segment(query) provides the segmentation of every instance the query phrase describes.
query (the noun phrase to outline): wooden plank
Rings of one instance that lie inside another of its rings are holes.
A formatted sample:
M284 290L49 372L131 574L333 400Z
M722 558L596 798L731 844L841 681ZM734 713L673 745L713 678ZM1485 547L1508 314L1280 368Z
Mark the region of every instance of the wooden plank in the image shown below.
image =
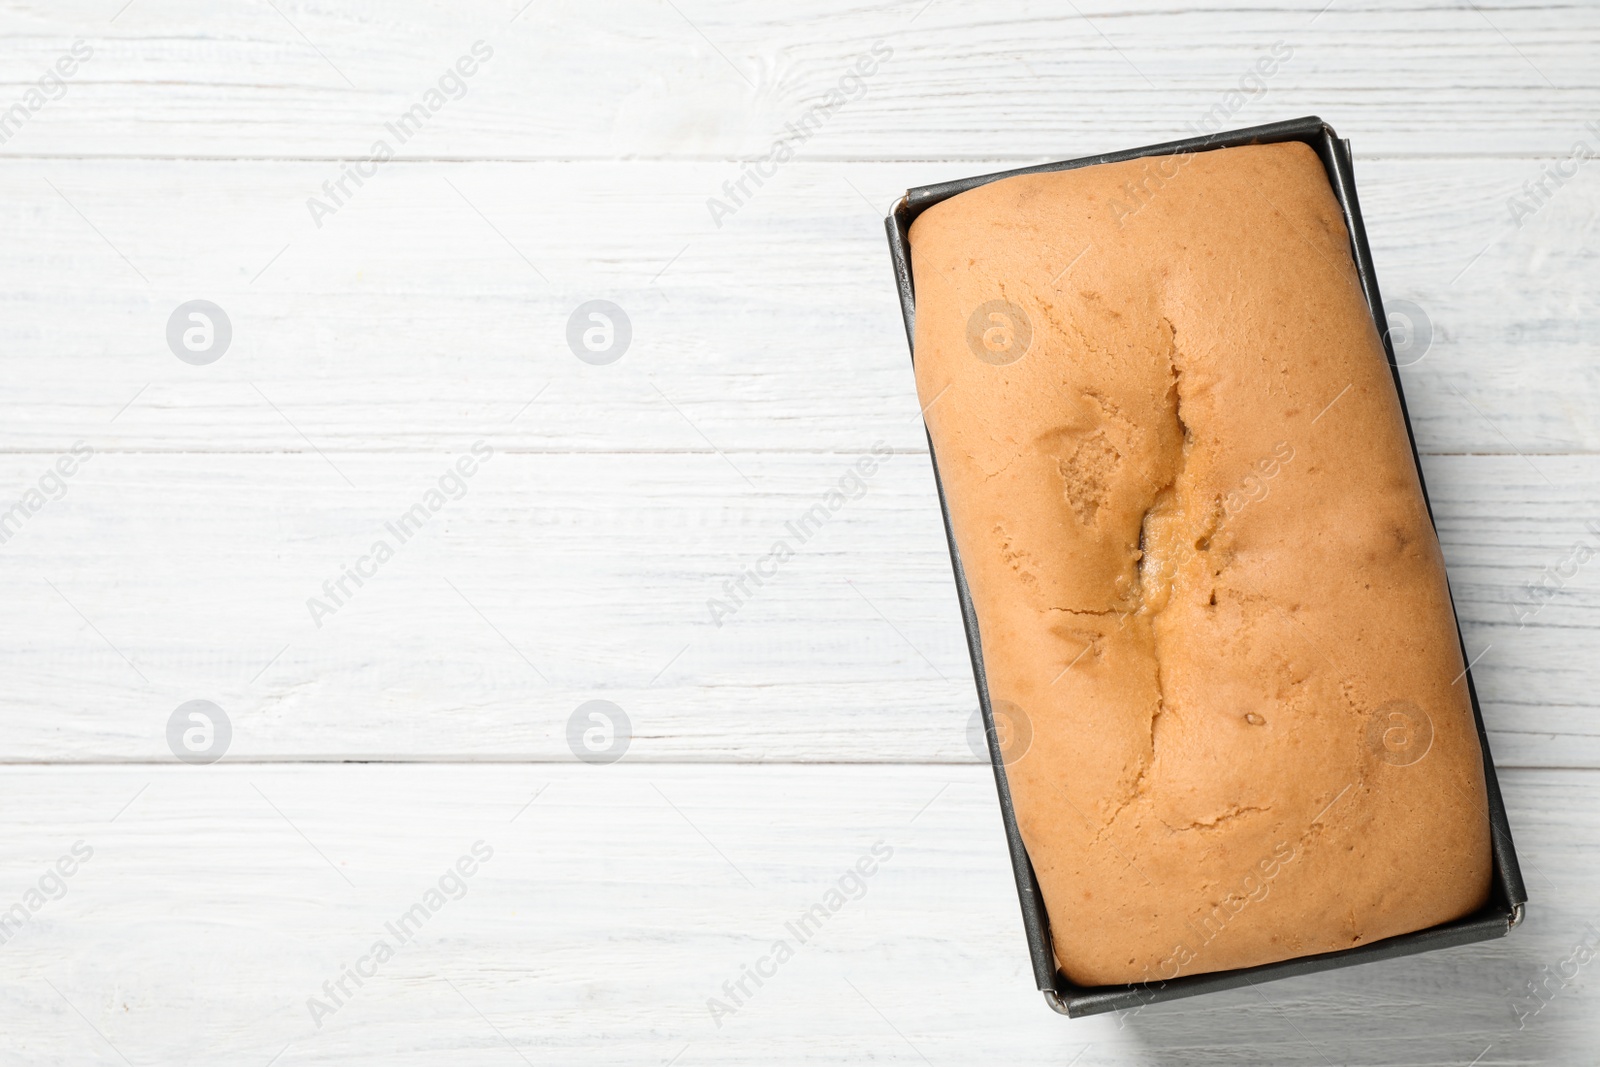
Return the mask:
M804 149L820 158L1028 158L1079 154L1172 138L1195 124L1240 125L1316 112L1361 135L1366 150L1387 153L1547 153L1563 151L1596 108L1592 55L1600 41L1600 18L1592 7L1525 2L1472 7L1411 2L1363 7L1326 1L1088 5L1060 10L953 0L885 5L849 0L812 4L802 13L755 3L526 5L516 0L442 8L420 2L290 2L209 8L140 0L126 10L37 8L6 15L1 53L14 100L79 39L92 52L59 98L30 113L0 152L27 155L357 158L386 136L410 158L533 159L754 156L767 152L790 123L823 104L876 41L891 53L863 84L844 80L845 103L826 113ZM470 78L446 84L421 131L403 143L385 128L418 103L479 39L494 53ZM1262 83L1248 80L1277 44L1289 57Z
M702 1064L834 1062L1084 1064L1372 1063L1463 1065L1493 1046L1483 1063L1579 1062L1591 1046L1597 994L1584 966L1553 979L1537 1014L1520 998L1596 936L1590 908L1600 882L1600 840L1590 814L1600 800L1600 777L1591 772L1517 771L1505 776L1508 804L1533 895L1525 925L1503 940L1148 1008L1136 1015L1068 1021L1049 1012L1032 985L990 777L982 767L608 767L176 767L15 769L0 780L0 864L8 873L5 904L19 900L78 841L93 852L0 952L1 1031L11 1063L282 1063L657 1063ZM479 841L493 852L438 903L403 945L389 930ZM795 953L717 1025L706 1003L765 957L783 937ZM803 944L784 928L844 880L849 896ZM315 1025L307 1001L359 963L370 975ZM877 845L880 853L859 889L845 875ZM393 959L363 961L380 937L395 946Z
M221 704L235 727L230 759L572 759L567 720L588 699L614 700L633 720L630 760L976 761L967 734L975 699L925 454L895 455L858 483L854 455L561 455L497 452L404 543L391 528L453 469L453 457L424 455L95 454L0 547L0 669L8 683L7 760L169 759L166 720L181 702L204 698ZM1593 457L1521 457L1446 456L1427 460L1434 504L1496 752L1503 764L1600 766L1600 730L1587 665L1600 621L1600 564L1571 562L1574 544L1600 545L1590 504L1600 493L1600 463ZM6 455L0 468L7 485L39 484L47 458ZM812 509L841 487L848 494L819 529ZM343 575L358 566L372 573L359 587ZM382 539L395 555L379 563L371 546Z
M317 229L303 205L336 170L326 163L70 162L11 161L0 166L0 219L15 238L0 269L0 449L56 451L82 436L101 449L211 451L460 450L492 429L508 448L597 451L861 450L880 438L903 450L923 446L901 325L879 215L906 186L999 167L1001 163L793 164L718 230L704 205L731 173L725 163L393 165ZM1534 160L1362 161L1357 169L1386 299L1423 307L1432 344L1407 356L1406 379L1419 442L1425 452L1595 452L1600 378L1586 339L1600 329L1600 305L1591 289L1562 281L1595 274L1600 186L1578 177L1517 228L1506 203L1544 164ZM567 346L567 323L580 304L599 297L620 304L632 323L632 341L619 361L600 367L581 362ZM174 357L165 334L176 307L198 297L222 305L232 324L232 344L218 362L196 367Z
M1582 140L1598 145L1600 8L1532 3L1354 6L1335 0L1045 8L956 0L586 4L274 2L213 7L115 0L0 11L0 412L0 661L8 686L0 784L0 1039L8 1063L711 1063L1414 1064L1582 1063L1595 1046L1592 982L1600 758L1594 688L1600 378L1593 365L1596 184L1579 172L1519 224L1510 209ZM1317 112L1351 138L1385 297L1418 307L1432 341L1402 372L1532 900L1527 923L1506 940L1100 1019L1063 1021L1032 990L989 771L971 750L972 690L882 238L882 211L909 185L1188 134ZM718 1023L707 1004L760 958L878 842L894 852L781 971ZM896 453L717 627L707 604L771 551L878 440ZM495 852L360 989L323 990L361 957L479 841ZM177 706L201 698L224 707L233 734L221 765L179 766L167 740ZM174 308L199 297L225 306L235 335L217 363L180 363L165 336ZM620 362L590 366L567 349L568 317L594 298L625 308L634 338ZM707 205L796 122L816 126L797 154L719 226ZM615 765L579 764L586 719L574 712L601 698L631 717ZM402 142L390 129L481 38L495 53ZM382 137L400 156L336 198L324 188ZM859 97L824 110L848 69L882 42ZM28 95L78 40L92 53L65 83ZM382 537L396 549L359 588L346 574ZM468 480L439 482L479 440L496 450ZM427 518L404 540L386 526L420 503ZM1288 50L1258 93L1246 78ZM56 880L78 841L93 854ZM333 601L318 627L307 598Z

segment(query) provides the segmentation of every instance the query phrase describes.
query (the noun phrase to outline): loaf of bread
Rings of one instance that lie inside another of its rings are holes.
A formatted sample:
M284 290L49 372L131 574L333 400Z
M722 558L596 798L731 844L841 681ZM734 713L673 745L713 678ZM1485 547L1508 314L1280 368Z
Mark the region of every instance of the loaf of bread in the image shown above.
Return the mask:
M908 233L915 290L914 371L970 592L1020 830L1042 887L1059 968L1078 985L1150 982L1349 948L1462 917L1487 903L1492 857L1483 766L1439 544L1424 501L1389 365L1360 286L1340 208L1316 154L1298 142L1153 158L1001 179L950 198L922 212Z

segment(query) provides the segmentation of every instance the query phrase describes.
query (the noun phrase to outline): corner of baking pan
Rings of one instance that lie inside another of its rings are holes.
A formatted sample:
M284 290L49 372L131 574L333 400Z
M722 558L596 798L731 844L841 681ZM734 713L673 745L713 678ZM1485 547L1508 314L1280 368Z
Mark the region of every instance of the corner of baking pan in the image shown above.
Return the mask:
M1054 989L1044 989L1042 993L1047 1004L1052 1010L1061 1015L1070 1016L1070 1011L1064 998Z
M915 355L914 332L915 303L914 284L908 243L909 225L907 219L909 212L908 195L902 195L892 208L884 223L908 345L914 362Z
M1508 931L1515 928L1521 924L1525 917L1525 903L1518 903L1513 906L1508 921Z

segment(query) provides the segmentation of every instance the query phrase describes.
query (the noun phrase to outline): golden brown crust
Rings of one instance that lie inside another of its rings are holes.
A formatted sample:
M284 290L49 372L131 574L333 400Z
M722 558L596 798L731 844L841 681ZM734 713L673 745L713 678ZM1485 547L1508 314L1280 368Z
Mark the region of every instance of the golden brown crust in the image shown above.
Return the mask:
M928 208L912 225L916 375L979 624L990 691L1032 738L1007 757L1018 821L1045 895L1059 966L1080 985L1154 981L1351 947L1461 917L1485 903L1491 869L1483 769L1438 542L1426 511L1388 365L1358 282L1341 213L1318 159L1305 144L1227 149L1001 179Z

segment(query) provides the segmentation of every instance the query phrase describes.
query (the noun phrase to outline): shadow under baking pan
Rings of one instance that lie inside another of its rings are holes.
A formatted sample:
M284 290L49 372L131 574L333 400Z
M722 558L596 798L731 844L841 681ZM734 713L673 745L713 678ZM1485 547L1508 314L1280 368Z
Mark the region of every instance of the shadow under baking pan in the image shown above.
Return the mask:
M1137 1062L1308 1064L1452 1064L1463 1067L1477 1058L1479 1063L1583 1063L1588 1049L1581 1025L1560 1025L1554 1015L1523 1023L1517 1012L1537 1012L1541 1001L1530 992L1521 1000L1513 994L1551 961L1551 927L1560 928L1561 945L1583 937L1581 921L1543 906L1523 925L1527 934L1461 947L1448 954L1412 955L1376 966L1295 978L1276 985L1223 992L1199 1002L1117 1013L1116 1028L1138 1051Z
M1138 1008L1143 1005L1501 937L1520 922L1527 899L1470 669L1465 674L1484 762L1492 839L1494 875L1489 903L1480 912L1462 919L1341 951L1296 958L1265 965L1128 985L1085 987L1070 982L1056 969L1047 917L1036 876L1019 832L987 685L977 619L964 576L930 434L929 449L954 575L1036 982L1052 1009L1072 1017ZM921 211L948 198L990 182L1019 175L1071 169L1154 156L1178 155L1238 146L1300 141L1318 153L1344 215L1361 284L1388 358L1425 501L1427 494L1355 188L1349 142L1339 139L1329 124L1313 116L1116 152L961 179L908 190L885 222L908 341L914 358L915 281L910 260L908 230Z

